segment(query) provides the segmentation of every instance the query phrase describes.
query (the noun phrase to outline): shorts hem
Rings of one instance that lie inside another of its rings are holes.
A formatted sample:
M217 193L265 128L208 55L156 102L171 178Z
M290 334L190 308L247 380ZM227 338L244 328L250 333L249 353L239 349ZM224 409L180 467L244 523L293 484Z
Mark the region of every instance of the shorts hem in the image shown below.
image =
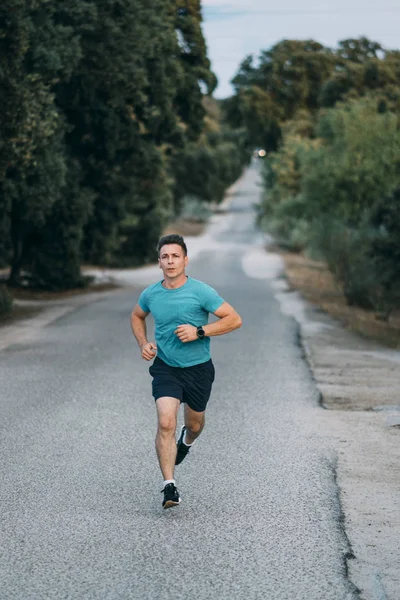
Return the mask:
M177 399L182 405L183 399L179 398L176 394L171 394L161 393L157 395L154 395L153 393L153 397L155 401L156 401L161 398L167 397Z

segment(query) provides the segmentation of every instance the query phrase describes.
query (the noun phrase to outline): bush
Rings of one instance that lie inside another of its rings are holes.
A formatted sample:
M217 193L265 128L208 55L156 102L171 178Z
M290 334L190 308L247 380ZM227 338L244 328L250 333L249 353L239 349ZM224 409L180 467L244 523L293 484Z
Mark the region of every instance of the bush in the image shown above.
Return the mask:
M0 284L0 315L5 314L11 312L12 309L13 299L11 295L8 290L7 286L3 284Z
M373 309L380 313L383 318L388 318L392 309L400 305L400 280L398 263L392 260L383 260L382 252L389 242L388 232L382 227L377 228L372 226L368 218L356 228L351 228L340 220L325 217L314 221L310 238L310 247L326 260L329 268L337 280L342 284L345 297L350 305L355 305L368 309Z
M389 316L391 310L400 306L400 187L389 197L383 198L381 202L375 209L371 217L371 223L376 228L377 233L372 243L372 252L376 268L380 274L380 278L383 290L381 310L386 317Z
M263 213L259 222L264 230L269 232L275 239L279 245L291 251L299 252L305 249L309 243L310 233L310 224L304 217L305 209L303 197L300 195L296 197L292 197L287 200L276 205L272 203L267 210L265 203L263 207Z
M381 112L376 98L370 97L340 105L321 114L318 126L318 140L293 135L293 126L285 138L283 146L265 162L263 175L266 192L259 208L258 222L271 233L280 245L293 251L308 249L316 257L325 259L334 276L342 285L348 303L379 311L386 319L392 309L400 306L400 141L399 115L391 111Z
M400 181L399 165L400 145L399 117L391 112L379 114L377 103L374 99L364 99L328 110L321 118L319 125L320 144L304 155L301 166L301 191L306 197L309 208L315 215L330 213L342 220L355 225L365 218L366 213L374 208L381 199L393 193Z
M378 286L374 271L371 266L370 252L371 248L370 231L365 229L359 230L351 229L339 220L326 217L315 221L313 225L313 231L310 243L311 248L319 253L326 261L330 270L343 287L343 291L349 304L369 308L373 307L372 297L374 288Z

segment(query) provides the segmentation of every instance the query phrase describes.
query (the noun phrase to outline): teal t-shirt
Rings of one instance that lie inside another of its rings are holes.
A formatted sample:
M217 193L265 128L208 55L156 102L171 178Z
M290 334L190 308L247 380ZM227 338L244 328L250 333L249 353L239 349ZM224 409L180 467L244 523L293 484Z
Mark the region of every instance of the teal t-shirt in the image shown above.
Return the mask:
M213 313L221 306L224 301L212 287L198 280L188 277L184 285L175 289L164 288L161 281L146 288L139 297L138 304L144 312L152 314L155 322L155 333L158 357L170 366L179 367L187 367L206 362L210 359L210 337L185 343L181 342L174 332L179 325L190 324L195 326L206 325L208 321L209 313Z

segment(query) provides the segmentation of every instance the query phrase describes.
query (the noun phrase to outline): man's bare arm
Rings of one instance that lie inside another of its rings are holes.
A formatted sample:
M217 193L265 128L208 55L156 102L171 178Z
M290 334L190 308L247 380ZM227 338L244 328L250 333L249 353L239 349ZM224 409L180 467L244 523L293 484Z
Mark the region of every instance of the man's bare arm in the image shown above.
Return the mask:
M226 301L213 313L220 319L218 321L203 326L206 336L212 336L223 335L241 327L242 324L242 320L239 314ZM184 324L179 326L174 332L181 341L185 343L197 340L197 328L188 324Z
M223 335L241 327L242 323L242 320L240 316L232 306L225 301L213 314L218 317L218 321L208 324L203 326L206 336L214 336Z
M147 341L147 329L145 320L149 313L147 313L141 309L138 303L134 308L131 315L131 326L133 333L142 352L142 358L148 361L154 358L157 350L156 343Z

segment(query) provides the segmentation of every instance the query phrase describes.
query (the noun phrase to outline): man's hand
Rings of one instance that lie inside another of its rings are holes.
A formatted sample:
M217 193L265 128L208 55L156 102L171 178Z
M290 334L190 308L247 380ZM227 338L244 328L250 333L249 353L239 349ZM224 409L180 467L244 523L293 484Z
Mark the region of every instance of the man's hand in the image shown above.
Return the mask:
M184 324L177 327L174 333L177 335L181 342L185 343L194 341L198 339L197 332L197 328L194 326L188 324Z
M142 356L144 360L148 361L152 360L155 356L157 352L157 345L153 342L147 342L141 346Z

